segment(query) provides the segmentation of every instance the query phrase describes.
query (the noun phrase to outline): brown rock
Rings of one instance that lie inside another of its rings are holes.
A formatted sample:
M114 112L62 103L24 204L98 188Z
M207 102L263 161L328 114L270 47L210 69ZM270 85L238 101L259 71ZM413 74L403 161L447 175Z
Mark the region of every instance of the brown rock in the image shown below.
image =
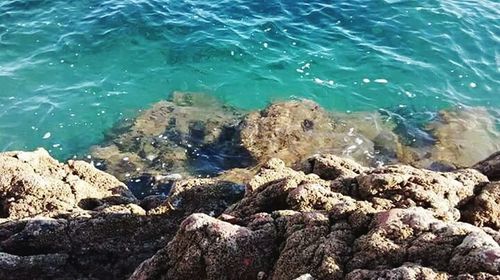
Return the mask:
M195 213L205 213L211 216L218 216L229 206L242 198L244 194L244 186L236 184L231 182L219 181L212 179L188 179L176 182L170 192L165 202L150 211L151 214L164 213L171 211L183 212L185 216Z
M467 224L455 222L444 222L435 218L432 212L419 208L412 208L408 209L394 209L378 214L370 232L355 241L353 256L348 266L350 270L359 269L374 269L380 266L398 267L406 262L418 263L422 265L453 274L484 272L496 275L500 273L500 246L490 235L478 228Z
M433 161L439 161L450 162L455 165L464 167L469 166L495 152L500 150L500 141L494 119L485 107L477 107L473 108L460 108L449 110L440 111L438 120L428 126L430 130L437 140L436 146L432 146L430 159Z
M373 144L367 139L357 133L350 133L344 125L336 125L330 115L314 102L307 100L291 101L271 104L266 110L248 114L241 124L241 140L242 144L258 162L264 162L273 157L279 158L289 165L299 162L319 152L334 152L348 155L360 160L365 159L367 153L373 152Z
M176 236L164 250L160 250L157 254L143 263L129 279L257 279L271 269L274 250L275 229L272 225L266 224L257 229L251 229L227 223L202 214L194 214L183 221Z
M79 161L69 161L66 165L54 160L43 148L32 152L12 152L0 154L0 203L2 208L0 212L3 217L15 218L32 217L38 215L53 216L64 212L81 211L85 206L85 201L89 199L102 199L110 197L119 197L126 202L134 202L135 198L125 185L112 176L96 169L87 163Z
M399 267L387 269L378 270L374 270L358 269L353 271L346 275L345 280L361 280L380 279L403 280L446 280L450 279L450 275L447 273L437 271L431 268L421 266L416 264L410 263L406 263Z
M353 178L368 170L368 169L362 166L354 161L350 159L341 158L333 155L327 154L322 155L316 155L310 158L304 163L302 164L301 168L306 174L313 173L317 175L321 178L325 180L334 180L340 178Z
M446 173L430 171L402 165L392 165L371 170L357 177L357 187L351 194L356 197L374 202L374 198L386 199L392 202L392 207L403 208L418 206L432 209L444 217L448 217L455 220L459 218L459 211L454 207L459 207L463 205L474 196L474 191L480 186L489 181L486 177L475 170L471 169L464 169Z
M500 180L500 151L493 154L487 158L479 162L472 166L472 168L479 170L479 171L487 176L491 181L495 181Z
M480 227L490 227L496 230L500 230L500 182L493 182L486 185L476 197L472 201L469 205L467 205L462 213L463 215L463 220Z

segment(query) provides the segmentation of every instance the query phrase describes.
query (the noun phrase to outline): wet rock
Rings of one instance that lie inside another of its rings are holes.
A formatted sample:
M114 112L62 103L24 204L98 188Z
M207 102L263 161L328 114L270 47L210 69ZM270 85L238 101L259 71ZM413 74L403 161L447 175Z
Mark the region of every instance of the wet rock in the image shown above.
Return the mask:
M364 167L352 160L338 157L333 155L326 154L324 155L316 155L310 158L301 166L301 170L308 174L313 173L317 175L321 178L325 180L334 180L340 178L353 178L367 170L368 169Z
M494 182L489 184L482 188L478 195L468 204L462 212L463 220L480 227L490 227L496 230L500 230L500 182Z
M367 153L373 152L373 146L370 141L357 133L352 132L348 135L349 128L343 124L334 122L333 118L317 104L307 100L276 103L272 104L266 109L259 112L254 112L247 115L241 124L241 143L258 162L264 162L271 158L276 157L291 165L299 162L318 152L335 152L359 159L365 159Z
M129 279L257 279L272 268L275 228L269 224L253 229L230 224L202 214L193 214L182 222L178 233L166 248L162 250L139 266L139 267Z
M146 176L155 177L159 175L163 176L175 173L182 175L215 175L224 170L236 167L246 167L251 163L251 159L247 152L238 143L239 136L236 126L239 121L240 113L233 109L226 107L213 97L201 94L173 92L170 101L161 101L153 105L151 109L144 111L131 122L110 135L110 142L106 145L94 147L91 152L94 162L129 185ZM137 187L136 195L144 196L160 193L151 190L149 183ZM143 190L145 195L140 194Z
M165 195L150 195L152 196L148 196L142 199L140 203L140 206L147 211L158 207L165 203L167 196Z
M81 161L70 161L66 164L60 163L54 159L43 148L32 152L11 152L0 154L0 202L2 207L0 215L13 219L40 215L47 216L53 216L61 213L84 210L86 200L100 200L112 197L118 197L125 203L136 202L135 198L125 185L112 176L96 169L89 164Z
M187 179L175 183L164 203L155 208L150 211L151 214L164 213L171 211L183 212L185 216L195 213L206 213L212 216L218 216L229 206L242 198L244 194L244 186L230 182L220 181L212 179Z
M441 161L450 162L458 166L464 167L469 166L485 158L489 155L500 150L500 141L494 118L491 115L485 108L479 107L473 108L460 108L441 111L437 120L429 125L429 129L436 138L438 142L432 148L430 152L432 161Z
M479 162L472 166L472 168L479 170L479 171L487 176L491 181L495 181L500 180L500 152L496 152L487 158Z

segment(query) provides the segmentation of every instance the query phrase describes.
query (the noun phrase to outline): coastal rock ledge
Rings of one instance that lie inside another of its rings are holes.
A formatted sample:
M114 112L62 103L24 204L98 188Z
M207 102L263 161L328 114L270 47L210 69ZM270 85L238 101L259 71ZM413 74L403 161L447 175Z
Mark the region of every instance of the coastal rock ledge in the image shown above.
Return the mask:
M156 195L138 199L117 179L82 161L70 161L64 164L54 160L44 149L31 152L9 152L0 154L0 279L251 279L352 279L500 279L500 187L498 153L470 168L441 172L420 169L406 165L390 165L372 168L329 154L317 154L290 168L282 160L275 158L267 160L252 178L243 185L227 181L227 177L204 179L185 179L176 181L168 196Z

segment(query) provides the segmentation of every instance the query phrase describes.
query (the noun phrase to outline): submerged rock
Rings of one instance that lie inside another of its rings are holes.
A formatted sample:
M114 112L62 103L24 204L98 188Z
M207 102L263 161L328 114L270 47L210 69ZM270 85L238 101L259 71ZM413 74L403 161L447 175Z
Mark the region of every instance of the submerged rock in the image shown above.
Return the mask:
M240 113L233 109L224 106L216 99L207 95L174 92L170 101L160 101L151 108L143 112L128 125L119 129L110 136L111 142L107 145L94 147L91 152L94 162L136 190L136 195L142 197L152 194L162 194L163 185L170 185L176 180L168 180L170 174L191 175L214 175L224 170L237 167L246 167L252 162L247 152L238 145L238 135L235 128L239 120ZM155 178L160 175L164 180L148 180L144 177Z
M479 107L473 108L464 108L452 110L444 110L439 113L439 117L436 121L429 125L430 130L436 138L437 142L430 151L430 160L435 161L448 162L460 167L470 166L475 163L493 153L500 150L500 134L496 128L495 120L485 108Z
M340 154L344 153L359 160L366 160L368 154L373 154L373 144L366 138L353 130L349 133L350 129L345 123L335 122L331 115L314 102L306 100L275 103L264 110L248 114L241 124L241 143L259 163L274 157L280 158L289 165L299 162L312 155L319 152L327 152Z

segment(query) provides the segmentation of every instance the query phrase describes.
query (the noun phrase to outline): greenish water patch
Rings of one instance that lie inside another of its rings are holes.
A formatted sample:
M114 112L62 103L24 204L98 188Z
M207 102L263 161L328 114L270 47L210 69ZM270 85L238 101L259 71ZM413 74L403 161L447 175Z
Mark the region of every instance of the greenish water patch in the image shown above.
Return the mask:
M439 109L460 105L487 107L499 121L500 95L499 4L494 1L462 1L452 0L430 1L378 1L355 0L331 4L326 1L156 1L152 0L120 1L5 0L0 3L0 150L30 149L41 146L51 150L53 155L61 159L85 153L88 147L103 140L106 132L119 120L134 115L137 111L167 97L174 90L203 92L215 95L229 105L245 109L261 108L272 101L294 98L309 98L332 110L343 111L369 111L381 109L396 114L417 127ZM398 114L402 107L415 113Z

